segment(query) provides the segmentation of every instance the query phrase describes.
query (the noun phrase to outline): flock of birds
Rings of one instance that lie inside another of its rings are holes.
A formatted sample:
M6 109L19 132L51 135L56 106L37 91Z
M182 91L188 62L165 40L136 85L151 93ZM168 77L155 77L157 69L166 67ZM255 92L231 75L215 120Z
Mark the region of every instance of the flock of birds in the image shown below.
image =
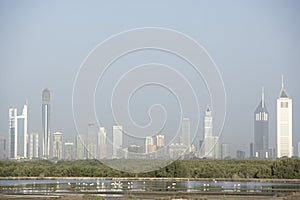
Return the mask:
M116 191L120 191L124 189L133 190L131 189L138 190L144 190L148 187L153 187L148 185L146 185L145 181L143 182L135 183L132 181L123 181L103 182L99 180L95 181L97 182L91 182L87 181L87 182L82 181L72 182L62 182L58 181L56 182L56 186L52 184L53 190L65 189L62 185L62 184L66 184L71 188L79 190L89 190L93 189L102 190L108 190L110 189ZM236 183L234 184L229 186L225 186L221 185L221 188L225 191L239 192L241 189L241 185L240 183ZM203 184L197 186L199 191L199 189L203 191L210 191L216 185L210 185L210 183L201 183ZM168 183L164 186L166 191L170 190L173 191L178 189L182 186L178 186L176 182L171 182L173 183ZM189 188L193 190L196 189L195 186L190 186ZM34 187L36 183L34 181L33 185ZM159 188L162 189L164 188Z

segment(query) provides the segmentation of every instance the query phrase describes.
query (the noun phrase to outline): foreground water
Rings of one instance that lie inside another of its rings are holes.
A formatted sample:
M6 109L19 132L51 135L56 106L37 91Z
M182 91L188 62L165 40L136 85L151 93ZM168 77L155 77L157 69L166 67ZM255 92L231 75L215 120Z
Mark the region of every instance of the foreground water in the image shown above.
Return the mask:
M28 194L53 195L80 194L95 194L107 197L122 197L130 195L143 196L167 195L169 194L178 193L186 195L203 194L225 194L248 195L274 195L280 193L300 192L300 184L294 183L276 182L238 182L216 181L186 181L154 180L129 180L125 179L121 180L103 180L87 179L85 180L0 180L0 192L4 194L20 194L24 195Z

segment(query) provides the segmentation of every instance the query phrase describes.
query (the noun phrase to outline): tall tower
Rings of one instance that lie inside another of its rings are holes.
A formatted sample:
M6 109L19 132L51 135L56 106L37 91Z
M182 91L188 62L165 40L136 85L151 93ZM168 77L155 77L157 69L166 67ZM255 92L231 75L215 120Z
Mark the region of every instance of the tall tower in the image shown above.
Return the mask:
M0 160L3 160L7 158L6 152L7 154L6 147L6 140L4 136L0 136Z
M74 160L74 143L72 142L65 142L64 145L64 159L67 160Z
M117 158L121 156L118 155L118 151L122 148L123 138L123 127L121 126L113 126L113 158Z
M219 137L213 135L213 123L212 112L209 106L208 105L205 112L204 123L204 157L215 159L219 158Z
M76 139L76 158L77 160L81 160L86 159L85 154L85 142L84 138L82 134L77 134Z
M43 136L43 155L42 153L43 158L48 159L50 155L50 121L51 111L50 96L50 92L47 88L43 90L42 95L42 118Z
M277 99L277 157L280 157L279 158L283 156L291 157L293 156L292 137L292 100L289 96L285 89L283 77L282 78L282 87L278 98Z
M89 123L88 126L88 131L86 140L87 142L86 146L87 152L87 158L90 159L96 159L97 157L97 132L96 125L93 123Z
M18 116L17 113L17 108L10 108L9 111L9 145L10 149L9 152L9 159L27 158L27 151L28 145L27 138L28 140L27 127L27 101L23 108L22 115ZM18 131L18 119L23 119L23 134L19 134Z
M269 114L265 104L264 95L264 88L262 88L261 101L256 109L254 113L254 157L259 158L268 158L269 156Z
M17 116L17 108L10 108L9 111L9 159L16 159L17 157L17 146L18 136L17 129L18 131L17 123L18 125Z
M190 144L190 119L188 118L184 118L182 122L182 134L181 139L182 139L181 143L187 147L185 148L188 148L189 150Z
M54 132L56 133L53 133L53 153L52 157L56 159L61 160L62 158L63 153L62 148L62 133L58 132Z
M30 134L29 149L29 157L30 159L39 158L39 136L37 132L34 132Z
M145 139L145 153L151 153L152 151L151 147L152 149L153 147L153 138L151 136L147 136Z
M106 138L107 134L106 136L106 131L105 127L99 127L98 136L98 143L99 159L102 159L107 157L107 147Z
M165 145L165 140L164 135L157 135L156 138L156 143L157 149L163 148Z

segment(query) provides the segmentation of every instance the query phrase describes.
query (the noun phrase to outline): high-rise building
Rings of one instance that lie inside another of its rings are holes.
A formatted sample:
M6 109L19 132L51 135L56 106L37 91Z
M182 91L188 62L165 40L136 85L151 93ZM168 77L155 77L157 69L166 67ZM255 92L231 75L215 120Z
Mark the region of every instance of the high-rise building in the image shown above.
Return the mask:
M50 94L50 90L46 88L46 89L43 90L42 95L42 124L43 132L42 153L42 157L46 159L48 159L50 155L50 132L51 108L50 99L51 101Z
M72 142L65 142L64 145L64 159L67 160L74 160L74 143Z
M149 153L153 152L153 138L149 136L148 135L145 139L145 153Z
M6 140L4 136L0 136L0 160L3 160L7 158L6 152L7 154L6 145Z
M90 123L89 125L88 123L88 132L86 140L87 142L87 147L86 145L87 151L87 158L90 159L94 159L98 158L97 153L97 129L95 124L94 123Z
M236 155L237 159L245 159L245 152L240 150L237 150Z
M85 154L85 143L83 135L79 134L77 134L76 139L76 158L77 160L81 160L86 159Z
M53 153L52 157L56 159L61 160L62 158L62 152L63 154L62 147L62 133L58 132L54 132L56 133L53 133Z
M107 149L106 136L107 138L106 129L103 127L99 127L98 136L98 143L99 159L102 159L107 158Z
M219 157L219 137L214 135L213 132L213 123L212 112L209 106L207 106L207 108L205 112L204 123L204 157L214 159L218 159Z
M121 156L119 155L118 155L122 147L123 143L123 127L121 126L113 126L113 158L118 158Z
M267 108L265 104L264 92L264 88L262 88L261 100L259 104L254 113L254 157L259 158L268 158L269 156L269 114Z
M32 132L34 133L30 133L29 146L29 159L39 158L39 136L37 132Z
M18 123L17 116L17 108L10 108L9 111L9 158L12 159L16 159L17 157L17 150L18 146L17 144L18 136L17 129L18 131L17 121Z
M189 149L191 143L190 142L190 119L188 118L184 118L182 122L182 128L181 143Z
M279 158L284 156L288 157L292 157L293 156L292 135L292 99L288 94L284 86L284 81L282 76L282 87L278 98L277 99L277 157L280 157Z
M163 148L165 144L165 142L164 135L157 135L156 138L156 143L157 149Z
M254 151L254 143L250 143L250 151L249 156L250 158L254 158L254 154L255 156Z
M28 154L27 153L28 145L27 138L28 140L27 129L27 101L23 108L22 115L18 116L17 113L17 108L10 108L9 111L9 148L10 146L9 154L9 159L27 158ZM18 125L18 119L24 120L23 121L23 134L19 134Z
M229 158L230 157L230 153L229 144L227 144L223 143L221 146L221 157L222 159Z

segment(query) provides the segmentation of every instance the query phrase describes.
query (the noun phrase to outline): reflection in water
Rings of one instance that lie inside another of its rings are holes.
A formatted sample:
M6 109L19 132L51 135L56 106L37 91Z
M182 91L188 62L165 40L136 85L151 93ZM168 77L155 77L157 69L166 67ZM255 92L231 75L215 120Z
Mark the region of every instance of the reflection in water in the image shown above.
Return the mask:
M102 194L106 196L115 196L116 195L121 196L129 192L132 194L146 192L144 193L175 192L182 192L193 193L197 192L202 193L212 193L216 194L221 193L243 193L256 194L260 193L267 194L274 194L280 192L300 192L300 184L280 183L243 182L221 182L213 181L209 182L205 181L183 181L179 182L161 181L151 181L129 180L120 180L116 181L112 180L102 180L97 180L0 180L0 193L25 194L44 194L48 195L55 194L83 194L87 193L92 194Z

